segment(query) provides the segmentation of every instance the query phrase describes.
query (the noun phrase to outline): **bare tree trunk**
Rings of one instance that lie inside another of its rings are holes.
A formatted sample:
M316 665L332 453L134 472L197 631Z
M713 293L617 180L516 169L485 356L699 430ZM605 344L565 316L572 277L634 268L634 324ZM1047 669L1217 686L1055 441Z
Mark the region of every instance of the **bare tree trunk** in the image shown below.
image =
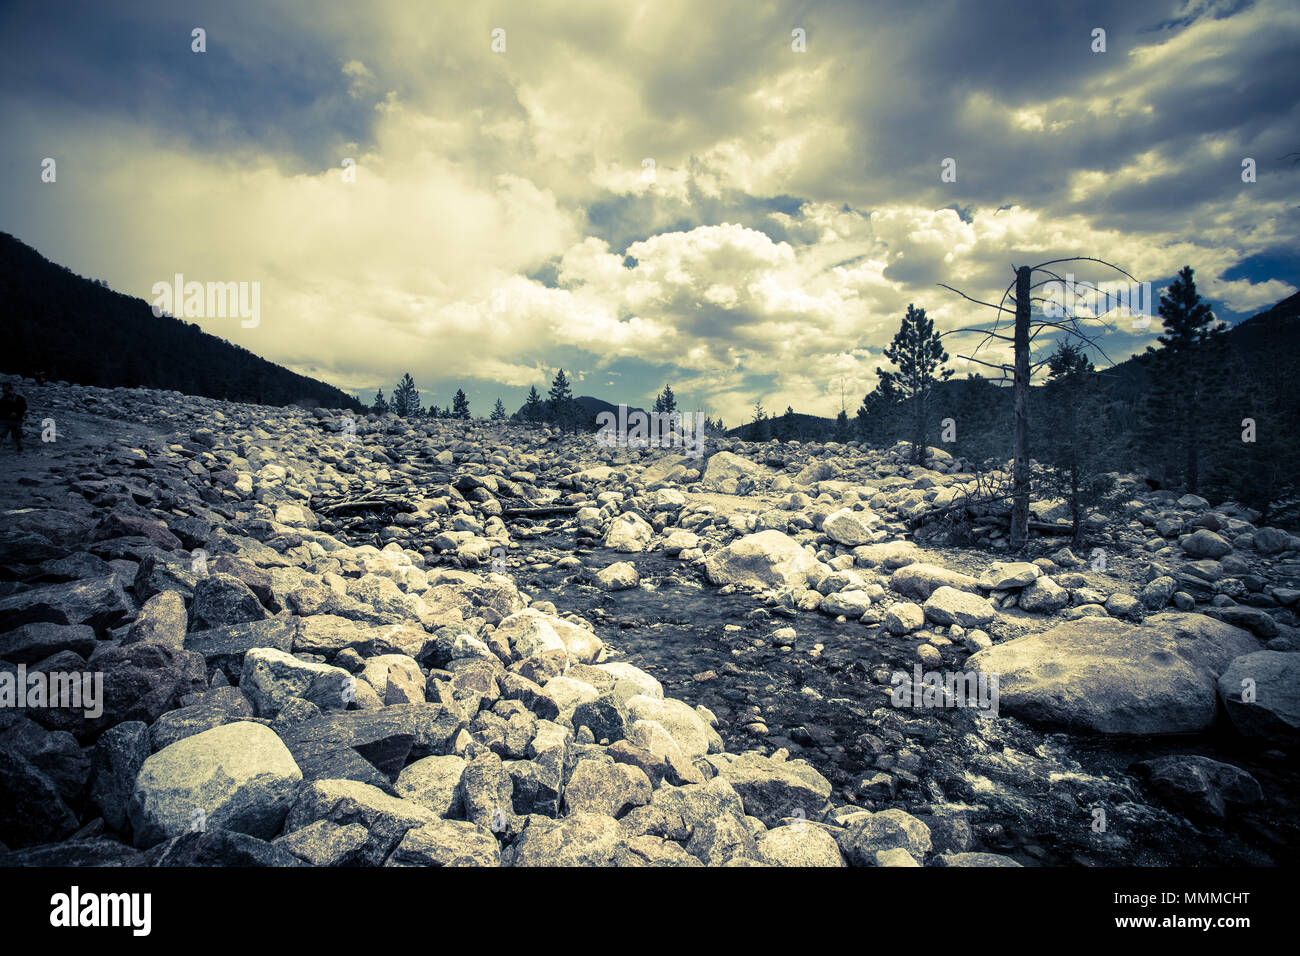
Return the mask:
M1016 291L1016 316L1014 334L1014 399L1015 421L1013 477L1013 506L1010 533L1011 548L1022 548L1027 542L1029 518L1029 429L1027 399L1030 375L1029 350L1031 268L1024 266L1017 270Z

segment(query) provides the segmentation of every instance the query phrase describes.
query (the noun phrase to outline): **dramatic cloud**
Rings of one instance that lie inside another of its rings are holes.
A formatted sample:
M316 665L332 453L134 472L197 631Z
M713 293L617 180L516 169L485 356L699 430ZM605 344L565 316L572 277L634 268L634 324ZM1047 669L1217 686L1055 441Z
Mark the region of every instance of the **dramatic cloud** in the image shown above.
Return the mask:
M901 5L885 11L854 3L543 2L451 5L232 2L196 14L160 2L109 12L99 4L11 4L0 16L3 227L53 259L142 298L170 276L262 282L262 324L203 319L204 327L266 356L368 396L410 370L428 398L441 404L461 385L481 412L500 394L511 408L561 366L602 397L644 404L668 380L684 402L741 421L753 403L827 414L860 401L909 302L925 308L945 330L986 322L991 313L936 286L943 281L980 300L1001 296L1015 265L1075 255L1099 256L1160 287L1186 262L1222 317L1235 320L1292 293L1300 282L1297 133L1299 8L1287 0L1246 3L1066 3ZM1142 348L1154 334L1118 323L1105 344L1112 360ZM961 374L979 367L962 359L977 340L953 335L949 349ZM40 182L42 158L57 159L57 183ZM1117 277L1101 267L1074 271L1092 281ZM191 51L193 28L205 29L207 52ZM956 182L940 180L943 161L955 161ZM1106 30L1106 52L1094 52L1094 29ZM794 50L794 29L805 31L806 53ZM1243 182L1244 160L1252 159L1257 181Z

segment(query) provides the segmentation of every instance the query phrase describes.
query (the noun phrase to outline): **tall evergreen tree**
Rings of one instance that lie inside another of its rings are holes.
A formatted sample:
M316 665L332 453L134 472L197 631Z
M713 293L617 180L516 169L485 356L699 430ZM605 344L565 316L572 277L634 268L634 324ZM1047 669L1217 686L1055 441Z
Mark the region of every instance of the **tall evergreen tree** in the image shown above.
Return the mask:
M534 423L541 421L545 416L546 410L544 402L535 386L531 386L522 410L522 416L527 422Z
M393 391L390 408L397 414L406 417L416 417L421 411L421 399L412 377L408 371Z
M1185 265L1160 299L1159 310L1165 333L1157 337L1162 349L1154 350L1147 364L1153 378L1153 393L1149 401L1142 436L1156 454L1166 460L1174 456L1178 461L1177 470L1187 491L1196 493L1200 479L1200 460L1205 422L1209 412L1224 325L1216 321L1214 314L1197 292L1192 268Z
M834 440L841 443L845 443L851 440L852 436L852 431L846 409L842 408L837 415L832 433Z
M750 441L759 442L767 441L771 437L770 424L760 399L754 404L753 416L750 423Z
M468 399L465 393L461 389L457 389L453 401L451 413L451 417L459 419L466 420L470 418L470 411Z
M576 433L578 425L578 416L570 385L562 367L553 379L549 394L551 420L562 430L569 429Z
M652 410L657 413L671 413L677 410L677 405L675 397L670 386L666 384L663 390L656 399Z
M1063 340L1048 358L1049 376L1039 397L1044 419L1051 422L1051 428L1042 430L1037 458L1047 468L1039 479L1041 488L1064 499L1070 506L1073 540L1076 547L1082 545L1084 519L1090 510L1106 504L1114 489L1114 478L1107 472L1112 440L1106 396L1092 364L1081 346Z
M506 411L500 396L496 401L490 417L492 421L501 421L507 419Z
M383 394L382 388L378 389L373 404L370 410L376 414L383 414L389 411L389 405Z
M877 387L865 396L856 414L859 439L873 446L880 447L892 445L898 438L900 416L902 409L902 399L892 379L881 377Z
M910 304L891 345L883 352L898 371L876 369L882 383L888 381L908 405L911 424L909 438L913 447L913 462L924 463L931 396L934 384L950 377L953 371L942 367L949 357L923 308L918 310Z

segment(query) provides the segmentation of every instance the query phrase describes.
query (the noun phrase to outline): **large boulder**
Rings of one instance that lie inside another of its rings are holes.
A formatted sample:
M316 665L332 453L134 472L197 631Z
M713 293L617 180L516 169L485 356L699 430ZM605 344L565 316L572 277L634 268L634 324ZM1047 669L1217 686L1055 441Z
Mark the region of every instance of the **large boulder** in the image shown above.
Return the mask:
M857 511L847 508L842 508L825 517L821 530L837 543L853 547L870 543L874 537L872 527L880 522L875 514L868 510Z
M1034 722L1066 729L1125 735L1190 733L1208 730L1217 718L1217 676L1235 657L1258 649L1258 642L1248 632L1200 614L1171 613L1152 616L1141 627L1111 619L1085 618L1060 624L1048 630L1007 641L971 656L969 667L999 677L999 705L1002 712Z
M1069 591L1047 576L1040 576L1019 593L1019 606L1024 610L1037 613L1052 613L1065 607L1069 602Z
M34 622L46 622L69 625L84 624L101 631L117 626L134 612L134 606L117 575L110 574L98 578L84 579L27 590L0 599L0 630L6 630Z
M615 517L611 522L604 538L605 546L619 552L632 553L644 551L654 533L653 527L638 515L632 512L626 512Z
M1285 745L1294 744L1300 735L1300 652L1258 650L1234 659L1219 678L1218 687L1230 719L1241 734Z
M380 865L410 830L440 820L434 812L413 802L392 796L373 786L358 781L342 779L326 779L304 784L285 821L285 832L291 833L324 819L344 827L354 823L364 826L368 835L365 843L358 852L359 861L368 865Z
M991 590L1005 590L1025 587L1033 583L1041 575L1041 570L1034 564L1027 562L1014 562L1012 563L996 563L986 570L979 580L979 587Z
M769 471L763 466L726 451L721 451L710 457L705 468L702 481L705 487L714 490L724 487L730 487L725 482L770 475Z
M136 845L144 848L193 830L218 827L268 839L278 833L303 778L288 749L271 729L251 721L229 724L180 740L146 759L137 777L128 811Z
M1191 557L1217 559L1226 555L1233 550L1232 545L1215 532L1203 528L1181 539L1180 544L1184 552Z
M948 625L957 624L965 628L981 628L995 619L995 610L988 600L977 595L947 586L941 586L934 591L924 605L923 609L926 618L940 625Z
M275 717L289 698L300 698L310 701L325 710L344 710L356 697L356 679L344 669L324 664L308 662L274 648L253 648L245 656L240 686L252 703L259 717Z
M1263 798L1262 788L1253 776L1237 767L1203 756L1178 754L1153 759L1139 764L1137 769L1146 777L1149 788L1170 802L1197 815L1221 819L1225 817L1229 807L1246 807L1259 803Z
M504 856L505 862L515 866L617 866L628 842L627 833L611 815L581 811L556 821L536 817L514 842Z
M974 592L978 585L977 580L969 575L932 565L920 563L912 563L897 569L890 578L890 586L895 592L924 601L937 589L946 586L961 591Z
M740 797L746 814L757 818L774 827L782 818L792 817L815 818L824 810L832 789L831 783L813 767L802 759L779 760L753 752L748 752L727 760L722 757L715 758L720 776L729 782Z
M768 530L746 536L723 547L710 551L705 562L705 571L710 581L717 585L743 585L756 588L792 588L805 586L808 573L818 564L817 560L796 541L780 531Z
M700 716L696 711L682 701L671 699L663 699L639 694L628 698L626 705L634 728L637 721L654 722L664 729L687 758L702 756L711 750L721 750L721 742L717 734Z

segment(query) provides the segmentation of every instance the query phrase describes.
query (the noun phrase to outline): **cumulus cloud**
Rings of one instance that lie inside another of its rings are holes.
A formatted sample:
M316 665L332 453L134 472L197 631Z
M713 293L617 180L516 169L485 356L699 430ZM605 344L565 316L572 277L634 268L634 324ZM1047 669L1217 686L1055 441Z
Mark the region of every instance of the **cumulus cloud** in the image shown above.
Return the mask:
M204 319L210 330L264 355L367 395L408 370L430 390L466 385L477 405L543 385L559 366L631 403L647 403L668 378L683 401L741 421L755 402L827 414L860 400L908 303L926 308L943 330L988 321L990 312L937 287L943 281L979 299L998 298L1017 265L1076 255L1097 255L1159 285L1189 262L1220 313L1246 315L1296 291L1297 168L1278 158L1297 148L1293 110L1300 93L1293 62L1300 12L1286 0L1241 4L1189 2L1154 10L1125 2L1031 4L1007 17L958 1L882 12L844 5L661 2L621 5L590 2L455 5L432 13L395 0L360 6L234 2L206 10L209 54L188 51L188 16L158 2L112 16L89 4L76 19L20 3L0 14L0 118L9 134L0 148L8 229L52 258L142 297L164 276L262 281L264 320L256 330ZM58 185L38 182L42 157L59 158ZM1107 29L1107 53L1091 52L1091 30ZM793 26L807 30L806 53L791 48ZM956 160L957 182L940 181L943 159ZM1245 157L1259 166L1255 183L1240 177ZM492 30L505 29L505 52L492 52ZM1079 276L1094 282L1114 274L1080 267ZM355 182L344 181L343 158L355 159ZM1131 336L1113 358L1141 347Z

